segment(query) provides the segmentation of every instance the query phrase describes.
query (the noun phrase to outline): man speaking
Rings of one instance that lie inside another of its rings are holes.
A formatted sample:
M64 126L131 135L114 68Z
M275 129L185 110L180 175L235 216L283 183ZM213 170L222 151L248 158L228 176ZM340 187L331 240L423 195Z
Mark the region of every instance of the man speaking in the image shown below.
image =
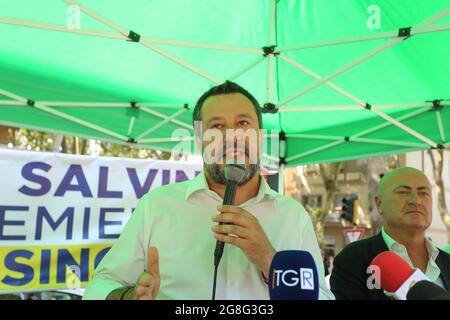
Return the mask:
M142 197L120 237L98 266L83 299L211 299L214 274L214 253L217 240L226 244L217 272L215 299L270 299L267 282L270 265L276 252L282 250L302 250L310 252L317 266L319 281L319 299L334 299L333 294L326 288L320 252L310 218L303 207L296 200L280 195L271 189L259 172L259 156L261 144L262 115L259 104L250 93L238 85L229 81L212 88L202 95L195 106L193 116L197 145L201 147L204 164L202 172L192 180L168 185L152 190ZM225 165L231 161L243 163L244 173L238 185L233 205L222 206L226 186Z

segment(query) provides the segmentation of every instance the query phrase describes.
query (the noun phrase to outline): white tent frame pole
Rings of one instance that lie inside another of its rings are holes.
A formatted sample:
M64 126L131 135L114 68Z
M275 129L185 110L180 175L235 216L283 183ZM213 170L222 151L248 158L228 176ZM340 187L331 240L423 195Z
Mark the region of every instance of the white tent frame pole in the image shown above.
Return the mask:
M133 116L130 119L129 125L128 127L127 134L130 138L132 132L134 128L135 120L135 116Z
M223 81L218 79L204 71L175 56L167 52L148 41L144 39L141 39L140 43L144 46L161 55L165 57L175 63L186 68L196 74L201 76L218 85L222 83Z
M259 57L258 58L258 59L252 62L234 74L227 79L231 81L232 81L236 79L242 75L249 71L264 60L265 60L265 57L263 56Z
M147 102L143 102L141 103L137 103L137 106L141 107L160 108L180 108L184 107L184 104L180 103L179 104L167 103L163 103Z
M36 101L36 102L47 105L47 106L52 107L66 107L87 108L119 108L130 107L130 102L86 102L64 101Z
M285 164L280 164L278 170L278 193L282 194L283 196L285 193L285 183L284 174Z
M427 144L423 144L411 142L408 142L394 141L379 139L371 139L365 138L351 137L349 142L356 142L372 144L384 145L388 145L404 147L425 148L429 147L428 146Z
M276 42L276 36L275 32L276 28L276 9L277 3L276 5L277 0L270 0L269 9L269 21L268 25L269 31L268 29L269 38L268 36L269 44L270 46L275 45L276 45L275 40Z
M278 112L299 112L297 113L304 112L317 112L338 111L358 110L362 110L360 106L348 106L342 105L344 106L292 106L280 108Z
M411 31L411 34L416 35L430 33L446 31L450 30L450 23L440 23L442 24L434 25L430 25L413 28ZM449 14L448 12L447 15Z
M403 130L412 135L418 139L421 140L426 143L433 147L437 147L437 143L428 138L414 130L398 121L391 117L377 110L373 110L371 111L384 119L389 122Z
M336 141L329 144L316 148L294 156L287 158L286 161L287 162L308 156L315 153L328 149L329 149L346 142L344 141ZM393 124L389 122L386 122L352 136L350 136L350 140L356 138L381 130ZM429 108L426 109L415 111L409 114L403 116L397 119L397 121L403 121L429 111Z
M21 101L7 100L0 100L0 106L3 105L20 106L27 106L26 103L20 102Z
M171 54L160 48L144 38L141 38L139 42L142 45L163 56L167 58L175 63L184 67L196 74L201 76L216 84L219 84L223 82L202 70L179 58ZM75 5L79 7L82 11L96 20L109 27L128 37L130 31L126 29L108 19L101 16L81 5L77 1L71 0L62 0L70 5Z
M278 162L279 160L279 158L274 156L272 156L266 153L264 153L263 152L262 157L268 160L274 161Z
M448 15L450 15L450 6L447 7L436 14L431 16L415 26L416 27L412 27L412 30L421 29L431 25L440 20Z
M284 163L279 162L278 177L278 191L279 193L284 195L285 184L284 173L285 164L287 161L286 156L287 152L286 147L287 149L287 141L285 140L281 140L280 138L279 147L279 155L280 159L284 159L285 163Z
M441 110L437 110L436 113L436 118L439 130L441 142L445 142L446 140L445 130L443 124Z
M274 76L275 58L273 53L267 54L267 103L274 103ZM275 43L276 37L275 31L276 25L276 0L270 0L269 9L268 30L268 34L269 46L274 46L277 44Z
M281 107L286 104L299 97L314 89L324 83L353 68L358 65L367 60L386 49L393 46L407 38L406 35L402 37L398 37L390 40L373 50L359 57L349 64L333 72L327 76L316 82L304 89L296 93L282 101L278 103L278 106ZM423 28L433 23L450 14L450 7L447 8L423 21L411 29L418 28Z
M392 38L398 37L398 30L389 31L367 36L353 37L345 39L330 41L324 41L310 44L289 46L279 48L279 51L282 52L305 49L308 48L313 48L343 44L383 39ZM432 16L414 27L411 28L411 36L416 34L420 34L432 32L437 32L441 31L450 30L450 23L443 23L439 25L432 26L432 24L436 22L450 14L450 7L447 7L435 15Z
M44 105L39 104L37 103L34 107L38 109L54 115L59 117L76 123L82 125L86 127L103 133L116 138L123 141L127 141L129 139L125 136L121 135L102 127L96 125L87 121L78 118L73 116L68 115L56 110L50 108Z
M270 53L267 57L267 68L268 66L267 75L267 102L272 103L274 102L274 59L275 59L273 55Z
M403 41L404 37L400 38L397 38L390 40L381 46L373 50L372 51L361 56L351 63L333 72L317 81L311 85L307 87L288 97L282 101L278 103L278 106L281 107L285 105L295 99L299 97L304 95L317 87L341 74L346 72L374 56L386 49L393 46L399 42Z
M301 45L288 46L279 48L279 52L285 52L302 50L307 49L325 47L338 45L372 41L393 38L398 38L398 30L392 30L394 31L389 31L367 36L352 37L338 40L324 41ZM450 30L450 23L442 23L442 24L411 29L411 35L417 35L436 32L440 32Z
M294 106L284 107L278 112L314 112L337 111L360 110L362 109L358 106L344 105L341 106ZM423 102L425 103L398 104L394 104L390 105L386 104L382 105L372 105L371 109L379 110L384 109L401 109L399 108L410 109L428 107L432 107L432 102ZM441 107L450 107L450 103L441 103Z
M389 140L377 139L373 139L354 137L349 136L349 142L358 142L371 144L399 146L406 147L425 148L429 145L423 144L411 142L393 141ZM286 136L289 138L297 139L328 140L333 140L337 141L344 140L345 142L345 138L341 136L322 136L318 135L298 134L294 134Z
M339 141L335 141L326 145L319 147L291 157L287 158L286 161L288 163L294 160L305 157L312 154L328 149L330 149L338 145L345 143L345 141L341 141L343 140Z
M159 123L145 131L135 138L137 140L139 140L158 129L165 124L173 120L178 116L184 113L189 109L186 108L184 108L180 110L171 115Z
M35 101L39 103L46 105L50 107L66 107L87 108L126 108L130 107L130 102L89 102L55 101ZM183 104L175 104L153 103L155 102L149 103L148 102L140 103L139 102L135 104L140 107L163 108L167 108L178 109L183 107Z
M0 23L33 28L38 29L42 29L61 32L91 36L95 36L103 38L125 40L129 38L125 35L106 31L82 29L70 29L64 26L36 21L12 18L10 17L0 16ZM156 44L160 44L185 47L216 50L221 51L226 51L248 53L261 54L262 50L259 48L242 47L227 45L220 45L205 43L186 41L166 39L143 36L146 40Z
M27 99L24 99L26 98L20 96L13 93L0 88L0 94L7 97L12 99L16 101L25 104L23 105L27 105Z
M177 142L192 141L195 139L192 137L172 138L172 137L170 138L161 138L143 139L139 140L139 142L140 144L145 143L160 143L173 142Z
M156 111L141 107L143 108L138 109L141 110L147 113L161 118L165 120L165 119L169 118L169 117ZM190 130L193 130L192 126L189 125L185 123L175 119L170 119L170 122L174 123L182 127L186 128Z
M280 54L279 57L280 58L289 64L303 72L311 76L317 80L322 80L321 76L315 73L301 64L293 60L282 54ZM351 100L357 103L358 105L363 106L365 105L365 102L358 98L352 95L343 89L341 88L329 81L326 81L323 83Z
M37 29L42 29L61 32L91 36L101 37L103 38L125 40L129 38L121 34L105 31L96 30L78 29L70 29L65 26L63 26L35 21L19 19L4 16L0 16L0 23L19 26L25 27L29 27Z
M388 122L384 122L384 123L368 129L352 136L356 138L364 136L375 132L383 129L394 124ZM395 120L399 121L403 121L414 117L427 112L431 109L429 108L423 108L425 109L418 110L402 116Z
M225 45L220 45L205 43L196 42L190 41L186 41L167 39L156 38L144 36L141 36L142 38L151 43L168 45L184 47L192 48L207 49L215 50L220 51L226 51L235 52L248 53L261 54L262 50L259 48L241 47L237 46Z
M345 139L341 136L332 136L305 134L286 134L286 138L303 139L323 140L330 140L337 141Z
M76 6L83 12L99 22L117 31L126 37L128 37L129 30L126 29L118 25L112 21L104 17L99 15L86 7L73 0L63 0L66 4L74 6Z
M105 128L101 127L89 122L53 109L43 104L37 103L35 102L33 107L44 112L49 113L56 116L75 123L79 124L83 126L116 138L127 142L128 138L122 135L116 133ZM17 101L26 103L28 100L25 98L0 88L0 94L11 98Z

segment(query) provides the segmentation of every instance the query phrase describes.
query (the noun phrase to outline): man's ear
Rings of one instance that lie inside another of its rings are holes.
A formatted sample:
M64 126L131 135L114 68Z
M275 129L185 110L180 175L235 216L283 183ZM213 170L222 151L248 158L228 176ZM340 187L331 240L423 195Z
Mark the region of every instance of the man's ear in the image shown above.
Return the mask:
M381 212L380 208L382 201L379 195L376 195L374 199L375 204L380 215L384 214Z

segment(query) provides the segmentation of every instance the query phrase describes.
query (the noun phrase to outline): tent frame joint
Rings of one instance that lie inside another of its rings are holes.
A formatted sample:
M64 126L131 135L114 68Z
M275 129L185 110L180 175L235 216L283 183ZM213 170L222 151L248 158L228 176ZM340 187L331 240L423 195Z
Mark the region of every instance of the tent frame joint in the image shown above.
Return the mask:
M276 56L280 54L280 52L277 52L275 51L276 45L272 45L270 46L266 46L262 47L263 52L263 56L266 57L269 55L271 55Z
M350 136L345 136L344 139L345 142L350 142Z
M364 108L368 110L371 110L372 109L372 105L366 102Z
M33 107L35 106L35 101L30 99L28 99L26 103L27 103L28 106Z
M189 110L190 108L188 103L185 103L183 106L184 109Z
M437 111L442 109L443 107L444 106L440 103L444 100L442 99L434 99L436 100L428 101L426 102L431 102L432 104L432 110L433 110Z
M398 37L404 37L406 39L410 37L411 35L411 27L405 27L403 28L399 28L398 33Z
M135 138L129 137L129 140L128 138L127 143L136 144L137 144L137 140L136 142Z
M136 42L140 42L141 36L141 35L137 33L132 30L130 30L128 36L126 36L130 39L126 41Z
M444 145L442 144L436 144L436 146L431 146L430 149L433 150L438 150L445 149Z
M267 113L276 114L278 111L279 110L275 104L270 102L266 102L268 103L264 103L262 110L263 113Z

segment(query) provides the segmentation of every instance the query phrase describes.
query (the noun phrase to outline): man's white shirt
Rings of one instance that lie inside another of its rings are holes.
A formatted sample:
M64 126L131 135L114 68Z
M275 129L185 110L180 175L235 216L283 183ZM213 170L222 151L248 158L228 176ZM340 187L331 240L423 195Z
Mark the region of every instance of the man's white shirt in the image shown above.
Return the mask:
M216 243L211 227L216 224L210 219L218 214L217 207L223 201L218 194L209 189L203 171L197 177L192 180L163 186L151 191L141 198L129 221L122 232L120 237L97 267L94 276L85 293L84 299L105 299L110 292L117 288L134 284L143 271L147 269L147 250L151 245L158 248L161 283L157 299L211 299L214 269L213 256ZM316 263L319 277L319 299L335 299L324 280L324 269L320 252L310 217L299 202L291 198L282 196L271 189L261 176L261 183L257 196L240 205L258 219L270 242L276 251L287 250L303 250L311 253ZM216 299L223 300L269 299L268 285L263 281L259 268L248 260L245 254L240 248L226 243L223 256L219 266L216 293Z

